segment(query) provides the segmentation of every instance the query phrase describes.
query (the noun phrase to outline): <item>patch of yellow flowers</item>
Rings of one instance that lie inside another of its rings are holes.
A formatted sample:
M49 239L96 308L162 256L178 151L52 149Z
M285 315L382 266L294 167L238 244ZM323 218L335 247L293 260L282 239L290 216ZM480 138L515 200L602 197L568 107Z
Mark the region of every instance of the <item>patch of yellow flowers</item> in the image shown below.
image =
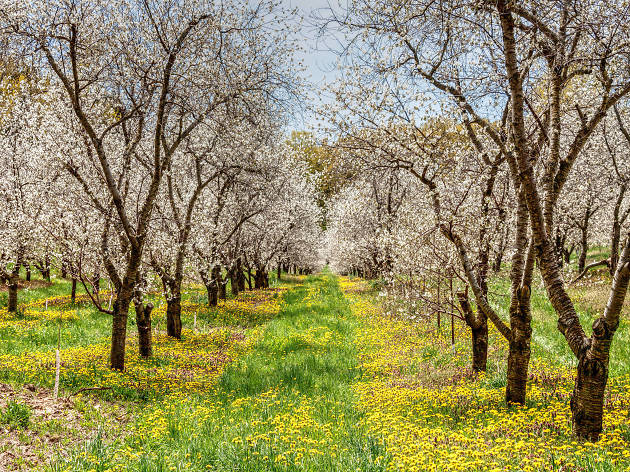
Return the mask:
M604 433L598 443L579 442L571 435L571 416L569 401L573 384L573 372L564 366L550 365L538 359L532 359L528 389L528 405L520 407L504 405L504 384L497 385L484 374L476 376L462 372L470 357L468 337L465 332L459 333L459 339L466 339L452 350L449 338L440 336L412 321L384 317L368 298L351 295L355 284L347 279L340 284L347 291L354 313L362 321L363 327L356 339L365 375L354 387L360 398L359 406L365 414L362 423L368 432L381 440L391 458L388 471L523 471L556 470L561 471L630 470L630 375L610 379L605 410ZM429 385L423 373L432 369L431 376L438 381ZM422 367L423 355L428 352L433 354ZM441 365L431 367L437 360Z
M211 388L225 365L242 352L250 348L259 335L260 329L252 329L247 334L240 328L220 327L198 332L184 328L181 341L154 330L153 337L153 357L143 360L138 351L137 336L130 330L127 347L124 373L113 372L109 368L109 342L62 349L60 376L62 389L73 390L86 386L129 393L142 392L161 395L175 393L206 392ZM55 375L55 350L40 352L25 352L18 355L10 354L0 355L0 371L22 381L51 386ZM77 310L56 308L63 302L62 297L56 297L48 310L39 310L26 305L18 315L0 309L0 328L10 328L18 332L35 328L44 321L72 321L77 319ZM218 313L228 313L235 322L249 310L264 310L264 316L271 316L279 312L281 298L272 291L262 291L255 294L246 293L237 299L221 303L216 309ZM187 301L186 309L202 309ZM161 311L155 310L153 319L159 319ZM31 306L42 306L42 301L35 301Z
M34 309L29 306L23 306L18 313L9 313L6 308L0 308L0 329L10 329L17 333L36 328L44 322L58 321L63 322L78 319L76 310L69 309L47 309L49 310Z

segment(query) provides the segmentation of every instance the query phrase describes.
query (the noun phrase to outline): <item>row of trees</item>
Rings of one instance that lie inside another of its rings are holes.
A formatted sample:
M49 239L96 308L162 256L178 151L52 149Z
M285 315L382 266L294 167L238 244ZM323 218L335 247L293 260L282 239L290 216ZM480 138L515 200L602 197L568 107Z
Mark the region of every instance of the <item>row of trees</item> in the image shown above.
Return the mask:
M436 264L453 266L468 288L459 294L463 315L473 334L473 367L485 370L488 338L487 325L491 321L508 342L506 402L524 404L531 348L531 285L535 270L539 271L558 320L558 327L578 362L571 406L575 434L594 441L600 436L610 351L630 279L630 247L627 186L628 178L630 63L630 12L626 2L611 0L598 2L530 0L524 1L392 1L354 0L348 7L319 12L322 32L337 32L349 68L336 89L337 102L324 110L337 136L336 150L354 165L363 166L353 183L342 190L329 213L329 258L342 271L358 270L366 275L420 275ZM561 266L577 245L580 249L580 268L585 268L587 246L592 242L610 244L612 257L604 261L612 273L607 308L593 323L591 335L581 323L567 289ZM509 319L502 319L488 298L488 274L508 258L511 284ZM467 299L472 292L474 307Z
M99 310L112 315L111 368L124 369L128 313L134 304L142 355L151 355L151 308L144 298L154 274L159 278L167 304L167 333L180 338L182 284L186 278L203 281L211 305L224 296L228 278L234 295L245 288L253 270L255 288L268 287L269 269L292 265L312 270L317 263L319 212L307 162L282 136L283 123L300 93L292 58L295 45L284 25L291 12L284 11L274 1L213 3L196 1L126 0L107 1L37 0L0 3L0 30L5 41L0 119L0 219L0 276L9 286L9 310L16 310L19 267L38 267L47 278L53 264L65 275L82 284ZM107 297L99 290L103 278L112 287Z

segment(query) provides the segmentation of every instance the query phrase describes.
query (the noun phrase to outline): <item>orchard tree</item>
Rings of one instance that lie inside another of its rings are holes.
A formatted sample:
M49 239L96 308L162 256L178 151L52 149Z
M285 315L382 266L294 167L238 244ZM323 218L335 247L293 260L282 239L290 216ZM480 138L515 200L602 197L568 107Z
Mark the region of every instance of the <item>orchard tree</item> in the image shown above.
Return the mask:
M204 123L185 140L180 149L182 156L172 162L166 176L166 185L162 190L157 205L157 215L149 252L150 264L161 279L167 303L167 334L176 338L181 338L181 290L187 264L190 258L190 241L196 229L200 227L203 211L198 208L209 186L219 182L242 168L237 157L242 153L247 154L252 141L256 141L256 130L242 124L243 118L236 120L223 115L218 123Z
M8 287L8 312L16 312L18 304L18 286L20 269L36 252L36 248L45 244L45 236L37 223L49 198L46 182L53 174L40 164L43 147L37 130L42 123L41 116L47 105L38 99L39 89L43 84L22 74L4 76L0 82L0 173L2 177L0 181L0 281Z
M29 59L35 67L61 88L70 119L77 122L80 135L84 137L84 160L78 161L71 156L61 157L63 163L102 214L104 223L102 251L103 263L115 289L115 300L110 311L113 317L110 365L114 369L123 370L128 309L133 297L160 187L181 145L198 127L224 108L234 103L246 103L252 94L273 99L285 96L286 61L290 60L291 50L286 33L275 27L284 20L273 2L263 0L256 4L235 2L201 3L193 0L180 2L127 0L82 2L71 0L31 0L20 4L4 3L0 12L0 28L10 40L11 50ZM110 240L115 233L117 248L125 253L122 264L116 264L111 256Z
M610 344L619 321L619 316L630 277L630 242L624 245L611 287L609 303L602 317L595 320L592 337L586 335L564 284L553 245L554 217L562 191L583 149L603 119L630 90L629 66L626 48L629 38L627 5L620 1L562 3L531 0L527 2L425 1L380 3L369 0L354 0L345 11L332 10L324 22L329 27L339 27L349 38L349 50L373 73L354 73L356 80L378 76L395 91L414 91L410 106L430 95L434 102L428 110L443 110L460 117L472 147L479 154L506 160L513 183L516 212L515 244L511 270L512 298L509 327L496 317L470 269L466 272L478 306L509 339L508 384L517 383L523 393L529 355L529 297L532 268L536 259L550 300L558 316L558 327L578 361L575 387L571 402L574 433L580 437L597 440L602 428L604 390L607 382ZM458 235L448 227L441 227L457 248L465 265L467 249L458 243ZM579 120L578 126L570 126L561 118L566 110L575 110ZM411 110L404 115L417 119L419 111Z
M269 150L272 164L266 171L266 188L261 199L263 210L247 222L243 246L246 260L251 262L256 271L255 280L255 288L264 288L269 286L269 272L272 262L289 252L289 248L301 238L302 242L311 241L311 244L298 246L307 254L317 254L315 244L319 239L320 225L320 210L316 203L317 195L315 186L309 178L309 169L290 146L279 146ZM301 265L299 260L291 261L306 270L307 266Z

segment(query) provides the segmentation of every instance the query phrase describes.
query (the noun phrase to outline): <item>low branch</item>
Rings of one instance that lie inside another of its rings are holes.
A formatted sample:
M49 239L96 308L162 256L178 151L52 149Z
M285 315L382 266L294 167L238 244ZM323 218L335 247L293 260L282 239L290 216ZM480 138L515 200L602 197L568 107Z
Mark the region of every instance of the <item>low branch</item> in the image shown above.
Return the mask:
M610 267L610 259L606 259L598 261L588 264L580 274L568 284L572 285L584 277L589 270L598 267L605 266Z

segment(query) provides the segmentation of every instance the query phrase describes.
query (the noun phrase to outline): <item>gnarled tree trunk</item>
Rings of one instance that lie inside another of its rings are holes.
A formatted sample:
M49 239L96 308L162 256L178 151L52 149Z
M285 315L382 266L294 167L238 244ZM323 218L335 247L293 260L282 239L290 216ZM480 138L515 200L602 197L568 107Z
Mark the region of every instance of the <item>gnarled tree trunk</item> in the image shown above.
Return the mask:
M488 328L487 317L481 313L473 311L468 300L468 286L466 286L466 291L457 293L460 305L464 314L465 322L471 328L472 351L472 369L476 372L485 372L487 368L488 338Z

